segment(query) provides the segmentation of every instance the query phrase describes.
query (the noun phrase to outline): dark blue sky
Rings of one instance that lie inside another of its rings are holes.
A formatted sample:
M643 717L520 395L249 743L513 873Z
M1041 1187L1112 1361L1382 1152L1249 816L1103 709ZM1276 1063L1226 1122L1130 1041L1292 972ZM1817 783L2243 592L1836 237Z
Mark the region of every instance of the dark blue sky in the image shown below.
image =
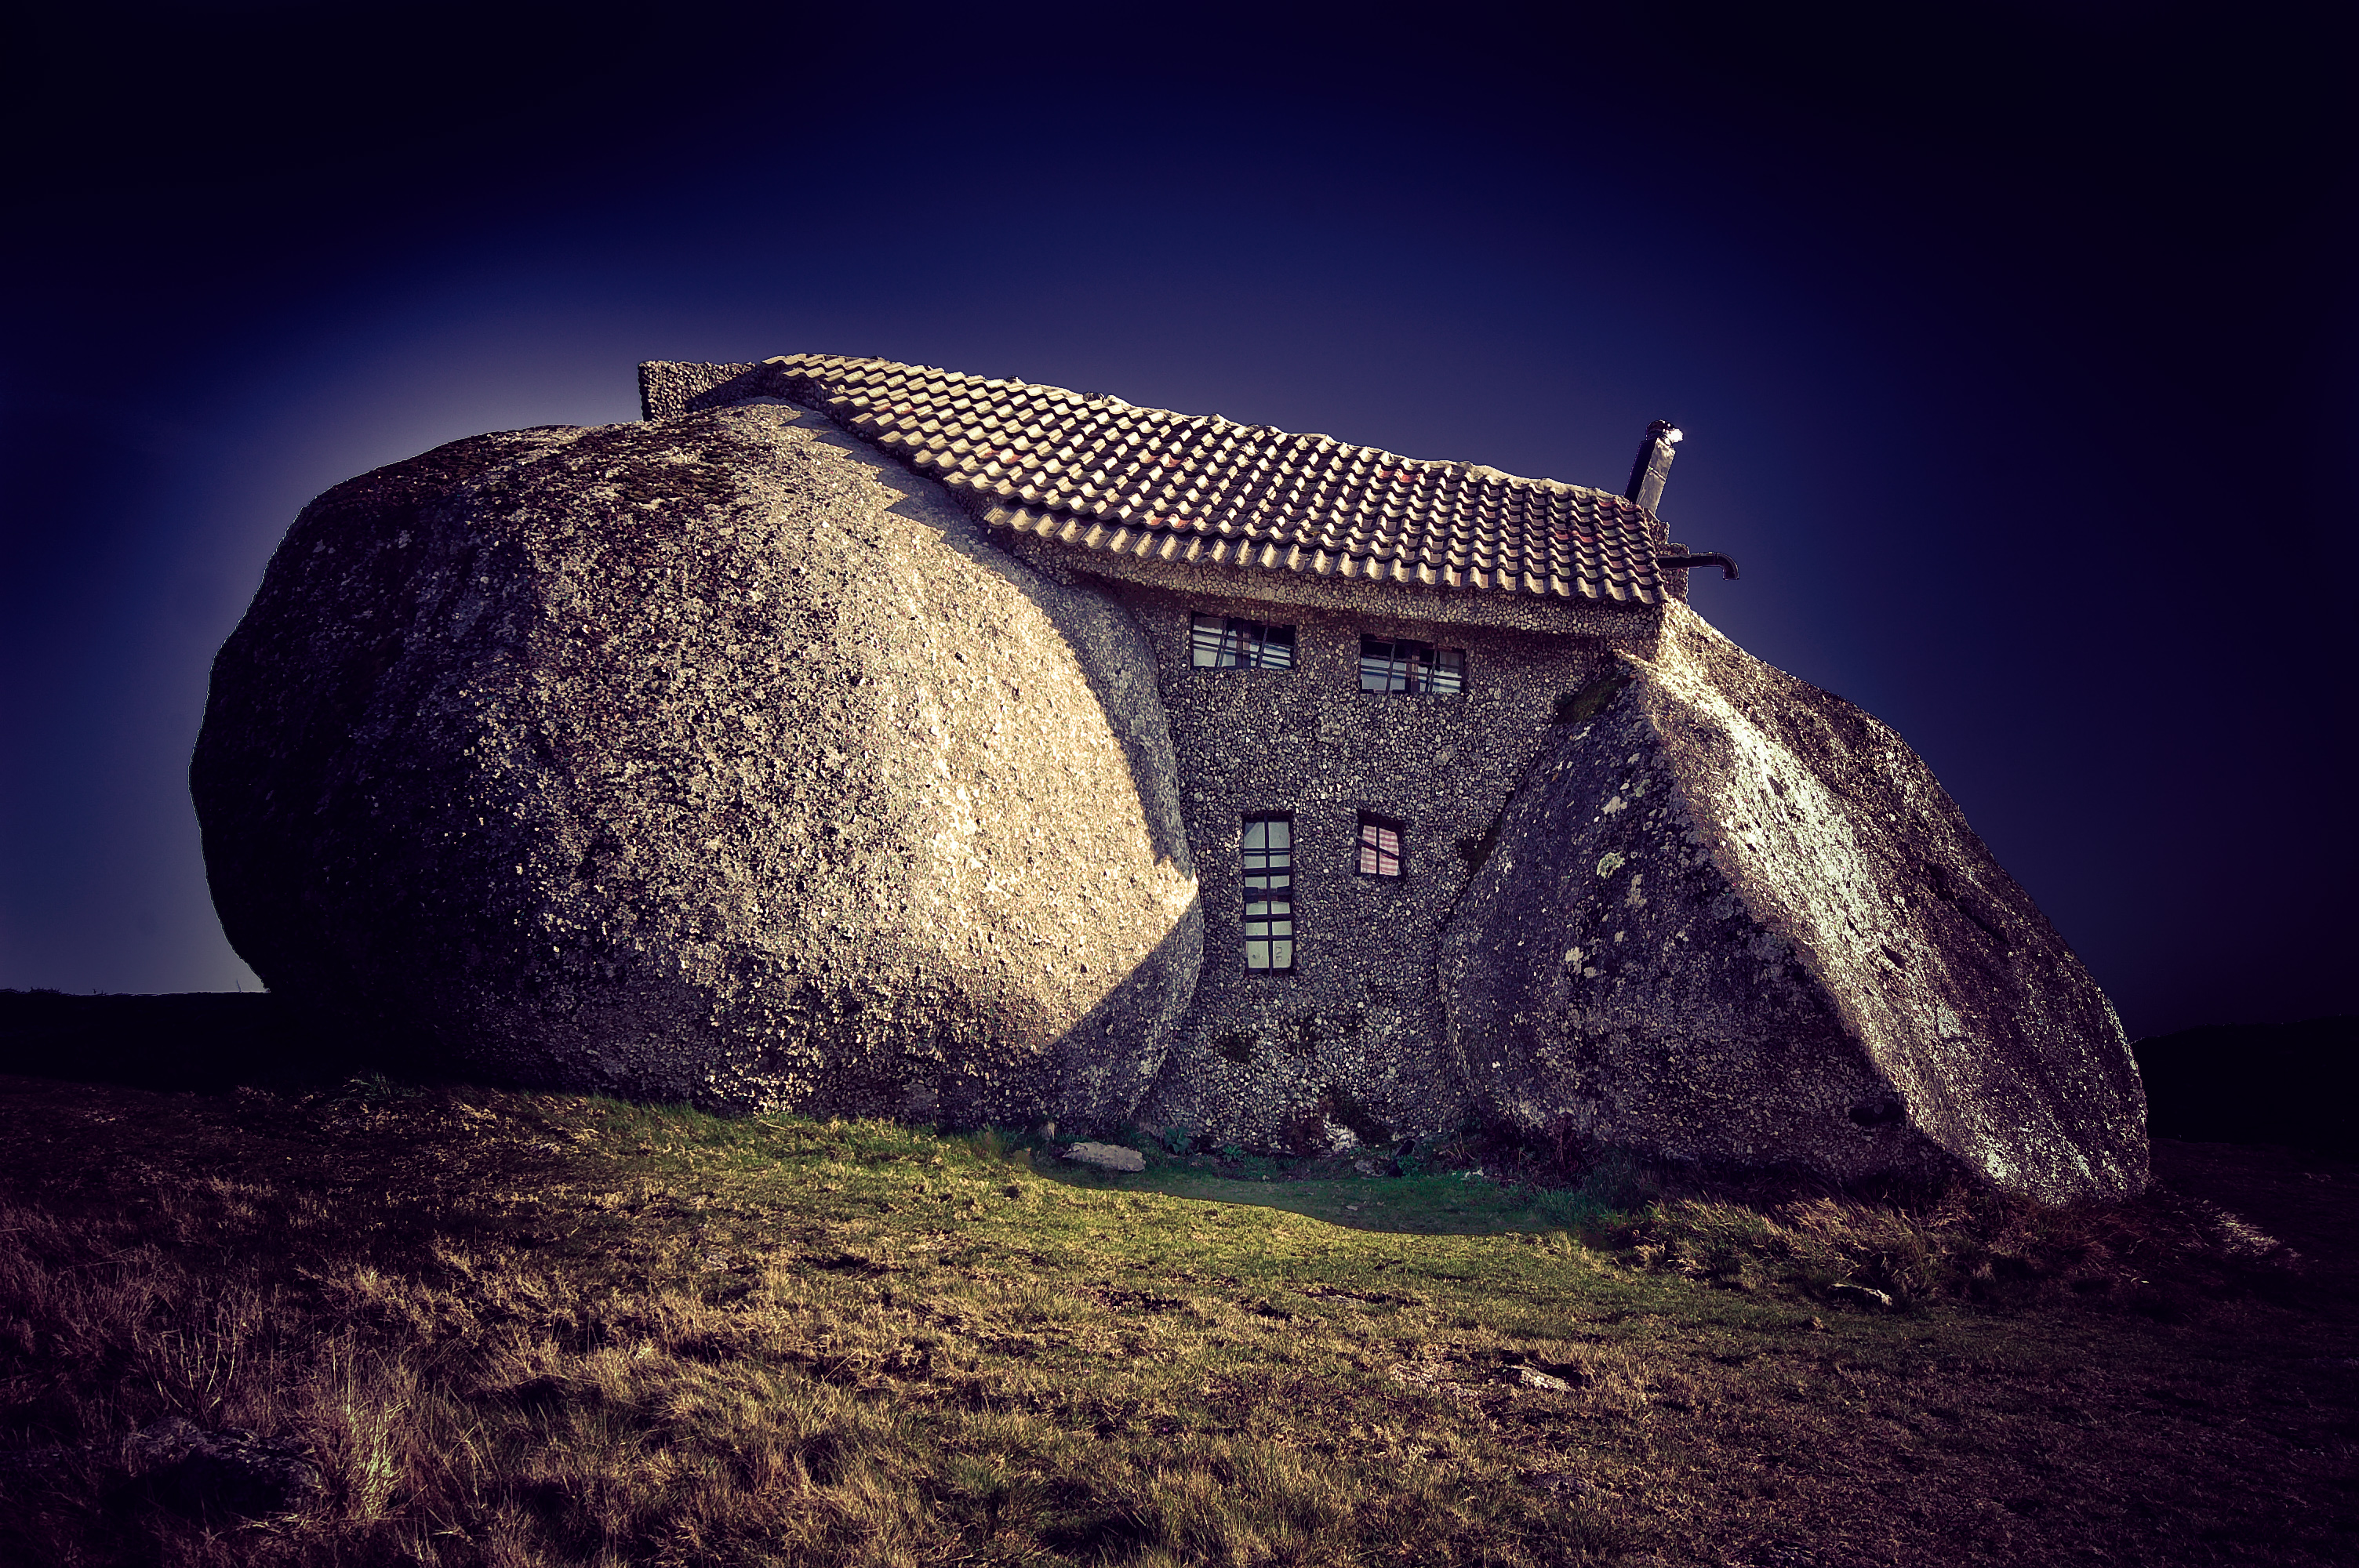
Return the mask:
M634 417L636 362L819 350L942 363L1617 489L1647 420L1669 416L1690 432L1662 507L1677 538L1739 558L1742 582L1699 581L1696 607L1756 654L1864 705L1910 740L2113 994L2132 1033L2359 1010L2349 777L2355 314L2348 94L2318 14L2084 5L1746 12L1451 8L1413 27L1277 8L900 10L709 6L656 28L571 6L178 5L131 24L46 22L13 35L5 335L0 345L0 985L137 991L251 986L212 916L184 777L211 661L299 506L339 479L484 429Z

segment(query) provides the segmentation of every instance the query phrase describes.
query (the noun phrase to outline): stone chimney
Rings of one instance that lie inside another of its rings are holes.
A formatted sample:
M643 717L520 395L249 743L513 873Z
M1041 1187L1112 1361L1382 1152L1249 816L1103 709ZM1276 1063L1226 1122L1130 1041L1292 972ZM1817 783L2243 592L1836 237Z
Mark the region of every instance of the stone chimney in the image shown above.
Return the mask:
M1675 454L1675 444L1683 439L1683 433L1669 421L1658 419L1649 425L1633 468L1625 495L1652 514L1657 508Z

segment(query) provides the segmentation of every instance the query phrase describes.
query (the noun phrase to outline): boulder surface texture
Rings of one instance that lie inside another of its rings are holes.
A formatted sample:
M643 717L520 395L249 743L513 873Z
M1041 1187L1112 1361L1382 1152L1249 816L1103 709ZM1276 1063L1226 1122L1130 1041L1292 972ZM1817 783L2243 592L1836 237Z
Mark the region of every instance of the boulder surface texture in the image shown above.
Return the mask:
M301 513L217 664L191 775L213 895L233 944L276 992L430 1034L451 1059L517 1080L745 1109L892 1115L966 1125L1052 1117L1083 1127L1118 1123L1151 1083L1194 983L1201 936L1165 722L1145 641L1124 610L1090 588L1054 582L993 548L949 499L797 408L763 403L620 427L538 429L465 439L335 487Z
M1521 784L1445 933L1440 977L1451 1047L1484 1109L1532 1135L1725 1166L1793 1168L1836 1180L1980 1178L2047 1201L2126 1198L2148 1179L2142 1084L2111 1003L2020 887L1999 866L1925 765L1891 730L1854 707L1748 656L1677 605L1651 658L1626 654L1572 707L1573 720Z

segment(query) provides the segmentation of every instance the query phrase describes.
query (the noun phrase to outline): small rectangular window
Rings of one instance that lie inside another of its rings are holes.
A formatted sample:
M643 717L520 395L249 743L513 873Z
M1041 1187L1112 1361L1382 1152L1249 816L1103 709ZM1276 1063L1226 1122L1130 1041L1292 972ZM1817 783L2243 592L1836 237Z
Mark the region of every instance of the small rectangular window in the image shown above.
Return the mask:
M1292 668L1295 661L1296 627L1193 613L1191 617L1191 665L1198 668Z
M1360 820L1356 871L1363 875L1382 878L1399 878L1402 874L1402 831L1399 824L1364 814Z
M1242 854L1244 897L1244 933L1247 969L1283 972L1294 968L1294 931L1291 890L1291 820L1281 817L1248 819L1243 826Z
M1360 688L1363 692L1430 696L1458 696L1463 693L1465 659L1463 650L1441 648L1411 640L1376 638L1364 635L1361 640Z

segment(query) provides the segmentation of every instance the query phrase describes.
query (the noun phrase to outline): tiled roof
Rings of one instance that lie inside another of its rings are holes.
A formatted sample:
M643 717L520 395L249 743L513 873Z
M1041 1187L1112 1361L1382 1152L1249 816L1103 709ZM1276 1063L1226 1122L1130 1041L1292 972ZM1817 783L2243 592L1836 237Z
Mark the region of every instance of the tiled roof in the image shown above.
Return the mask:
M1091 552L1473 591L1647 605L1669 597L1656 561L1663 544L1658 524L1637 503L1616 494L1454 462L1415 460L1322 437L1128 406L1118 399L879 360L802 354L764 362L794 395L961 493L991 527Z

